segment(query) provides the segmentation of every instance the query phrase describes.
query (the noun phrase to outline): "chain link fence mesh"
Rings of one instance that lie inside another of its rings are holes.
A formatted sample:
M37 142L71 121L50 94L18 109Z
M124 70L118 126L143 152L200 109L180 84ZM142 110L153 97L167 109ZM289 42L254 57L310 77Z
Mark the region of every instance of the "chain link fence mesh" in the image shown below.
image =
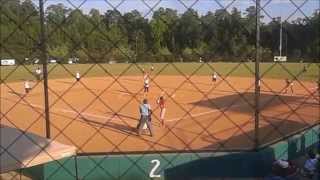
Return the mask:
M8 156L27 167L22 161L10 153L18 141L30 141L33 146L54 159L29 133L76 147L78 156L86 156L94 167L81 176L65 167L72 158L62 162L58 161L59 167L46 178L50 179L62 170L67 172L71 179L90 179L90 173L98 169L104 172L109 179L122 179L130 169L137 168L143 176L150 176L138 162L149 154L156 154L163 158L169 168L182 153L188 152L199 158L203 152L247 152L266 147L319 124L320 115L319 106L319 84L320 80L319 47L319 29L320 13L319 2L315 0L223 0L168 1L164 0L101 0L97 1L85 0L38 0L1 0L0 22L1 46L1 128L19 129L19 135L13 138L11 144L1 148L1 156ZM116 176L103 165L112 155L122 155L132 164L121 174ZM138 129L139 123L142 119L139 110L143 100L147 98L152 110L151 119L152 133L147 127L139 136ZM21 174L7 173L5 177L11 179L22 179ZM3 129L1 133L1 141L8 136ZM167 158L166 153L177 153L173 158ZM93 155L106 155L98 161ZM134 160L130 154L141 154ZM16 65L8 66L12 61ZM37 158L37 154L31 158Z

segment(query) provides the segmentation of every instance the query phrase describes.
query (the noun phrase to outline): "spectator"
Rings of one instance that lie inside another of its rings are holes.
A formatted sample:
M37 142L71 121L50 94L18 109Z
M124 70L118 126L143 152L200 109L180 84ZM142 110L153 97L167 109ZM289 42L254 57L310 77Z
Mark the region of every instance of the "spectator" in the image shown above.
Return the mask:
M296 167L291 163L287 161L283 160L278 160L274 162L272 168L272 175L266 178L268 180L291 180L298 179L297 176L297 172L298 172Z
M313 150L310 150L308 153L308 158L305 162L302 173L303 175L311 179L315 175L317 168L318 159L317 159L316 155Z
M320 142L317 147L318 158L320 155ZM319 82L320 82L320 81L319 80Z

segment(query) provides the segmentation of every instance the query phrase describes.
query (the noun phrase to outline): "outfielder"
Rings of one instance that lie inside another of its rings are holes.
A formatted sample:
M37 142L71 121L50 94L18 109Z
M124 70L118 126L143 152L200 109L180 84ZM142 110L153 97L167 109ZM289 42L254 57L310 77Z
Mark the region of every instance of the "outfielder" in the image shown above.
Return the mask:
M305 73L307 72L307 68L306 65L303 65L303 69L302 72Z
M36 74L37 80L40 81L41 79L41 75L42 71L41 71L40 67L38 67L35 72Z

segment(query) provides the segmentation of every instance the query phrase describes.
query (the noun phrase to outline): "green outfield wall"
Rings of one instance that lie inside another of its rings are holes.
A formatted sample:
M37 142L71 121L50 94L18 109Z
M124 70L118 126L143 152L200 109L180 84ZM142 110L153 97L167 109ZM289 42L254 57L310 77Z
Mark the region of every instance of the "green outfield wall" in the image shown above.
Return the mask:
M23 170L24 174L31 176L35 179L68 180L75 179L102 180L112 179L131 180L163 179L167 180L190 179L199 179L228 177L233 178L263 177L271 171L271 164L274 159L293 159L305 153L307 149L312 147L319 142L319 131L320 125L317 125L312 128L306 130L296 135L292 136L287 139L265 147L258 151L246 152L228 152L198 153L194 152L186 153L135 154L125 155L103 155L81 156L73 157L39 166Z

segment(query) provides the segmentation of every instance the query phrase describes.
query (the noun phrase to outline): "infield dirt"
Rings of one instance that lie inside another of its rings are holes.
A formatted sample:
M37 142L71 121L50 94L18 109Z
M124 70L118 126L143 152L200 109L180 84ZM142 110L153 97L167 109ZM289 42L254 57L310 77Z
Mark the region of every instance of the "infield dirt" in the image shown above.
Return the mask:
M254 79L243 77L229 77L224 81L220 79L216 83L212 83L209 76L193 76L188 79L182 76L162 76L153 77L150 87L150 91L147 95L143 95L143 80L141 76L122 76L115 79L108 77L98 77L82 78L80 82L76 82L75 79L61 79L49 80L50 123L51 131L51 138L60 142L76 146L79 152L115 152L150 151L205 150L219 150L245 148L250 148L254 145L255 106ZM260 107L260 134L259 138L261 143L269 142L300 129L316 123L320 118L318 93L316 89L316 84L311 82L295 82L294 89L294 94L283 94L285 86L284 80L270 79L263 79L261 86ZM1 85L1 119L3 124L40 135L45 137L44 99L42 82L33 82L34 86L31 92L25 96L22 82L16 82ZM148 133L138 137L135 129L138 122L139 114L138 107L144 97L147 97L154 111L152 122L155 133L155 137L150 137ZM166 117L166 127L160 127L159 118L159 108L155 101L161 92L165 92L167 112Z

